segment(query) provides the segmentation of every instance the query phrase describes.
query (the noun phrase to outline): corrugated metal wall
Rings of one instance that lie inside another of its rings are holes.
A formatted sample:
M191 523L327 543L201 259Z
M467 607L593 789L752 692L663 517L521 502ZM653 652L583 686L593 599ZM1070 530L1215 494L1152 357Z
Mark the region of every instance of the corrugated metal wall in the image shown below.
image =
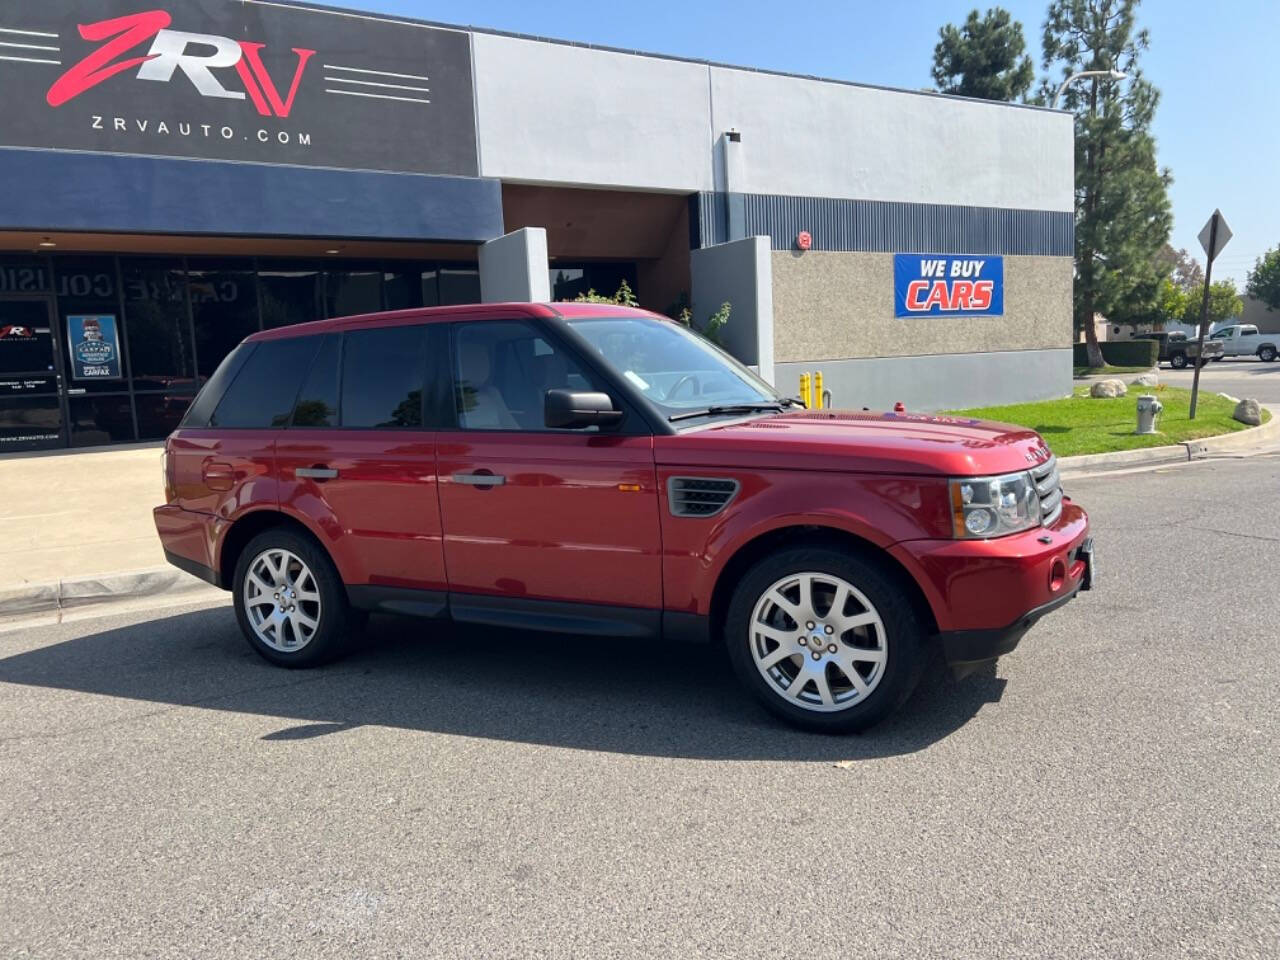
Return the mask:
M1025 210L826 198L747 194L739 196L745 207L745 235L770 235L774 250L792 249L797 233L805 229L812 235L812 249L831 251L904 252L1011 255L1072 256L1074 252L1074 217L1068 212ZM698 245L705 246L728 241L727 213L730 201L728 194L704 192L697 195Z

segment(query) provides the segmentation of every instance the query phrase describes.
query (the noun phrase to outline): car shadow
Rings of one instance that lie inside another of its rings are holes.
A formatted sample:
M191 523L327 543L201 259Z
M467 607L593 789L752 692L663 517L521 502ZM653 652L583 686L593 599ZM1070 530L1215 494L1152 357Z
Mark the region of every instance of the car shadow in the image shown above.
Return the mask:
M720 645L651 644L454 626L376 616L354 651L347 657L319 670L289 671L266 664L245 643L228 608L214 608L178 614L83 636L0 659L0 682L291 719L262 740L285 742L310 739L371 725L588 750L678 758L749 760L853 761L918 752L962 726L986 704L1000 700L1005 682L991 666L956 682L937 660L930 664L918 689L896 715L861 736L824 736L797 731L772 718L739 687Z

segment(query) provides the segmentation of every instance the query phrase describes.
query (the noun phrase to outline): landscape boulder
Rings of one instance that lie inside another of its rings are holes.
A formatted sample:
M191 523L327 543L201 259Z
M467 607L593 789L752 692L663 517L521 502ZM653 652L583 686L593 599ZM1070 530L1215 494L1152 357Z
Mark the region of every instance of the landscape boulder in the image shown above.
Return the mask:
M1234 419L1251 426L1261 426L1261 410L1258 400L1250 398L1246 398L1239 401L1235 408L1233 415Z
M1129 382L1131 386L1146 387L1150 387L1159 385L1159 377L1153 370L1140 375Z
M1106 379L1094 383L1090 390L1090 396L1094 398L1112 398L1126 396L1127 389L1123 381L1118 379Z

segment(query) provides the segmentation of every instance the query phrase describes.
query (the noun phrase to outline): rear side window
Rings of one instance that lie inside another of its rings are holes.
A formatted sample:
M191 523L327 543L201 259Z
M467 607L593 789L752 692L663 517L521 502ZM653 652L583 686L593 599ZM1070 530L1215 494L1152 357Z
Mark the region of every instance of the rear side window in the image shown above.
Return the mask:
M219 365L212 376L201 389L180 423L180 427L207 427L212 414L227 389L228 384L232 382L254 348L253 344L241 343L230 352Z
M321 345L313 360L298 396L291 425L295 427L336 427L338 423L339 372L341 336L336 334L323 336Z
M266 428L287 426L305 374L320 345L320 337L311 336L258 342L216 408L210 422L211 426L229 428Z
M385 327L346 332L342 349L341 424L343 428L421 428L423 424L423 390L426 371L426 326Z

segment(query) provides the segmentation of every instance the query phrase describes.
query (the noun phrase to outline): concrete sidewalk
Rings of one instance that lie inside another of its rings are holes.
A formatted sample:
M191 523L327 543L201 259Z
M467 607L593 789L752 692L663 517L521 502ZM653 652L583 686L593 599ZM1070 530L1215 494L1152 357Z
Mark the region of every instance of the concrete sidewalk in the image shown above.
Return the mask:
M0 506L0 590L28 584L46 584L64 579L153 567L165 563L151 515L152 508L164 501L161 467L161 442L99 451L60 451L27 455L7 454L0 457L0 486L6 494Z

